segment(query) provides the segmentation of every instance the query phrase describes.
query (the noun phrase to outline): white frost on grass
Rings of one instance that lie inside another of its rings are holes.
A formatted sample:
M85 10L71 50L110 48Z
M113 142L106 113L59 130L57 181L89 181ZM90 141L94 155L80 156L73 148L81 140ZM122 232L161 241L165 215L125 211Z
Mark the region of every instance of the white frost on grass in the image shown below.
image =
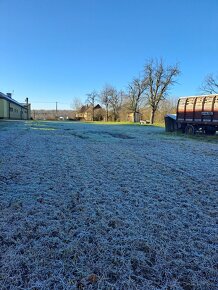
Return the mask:
M0 123L0 240L1 254L0 289L186 289L216 289L217 282L217 227L216 223L218 180L218 145L164 134L163 129L146 126L107 126L61 122L51 123L20 122L18 123Z

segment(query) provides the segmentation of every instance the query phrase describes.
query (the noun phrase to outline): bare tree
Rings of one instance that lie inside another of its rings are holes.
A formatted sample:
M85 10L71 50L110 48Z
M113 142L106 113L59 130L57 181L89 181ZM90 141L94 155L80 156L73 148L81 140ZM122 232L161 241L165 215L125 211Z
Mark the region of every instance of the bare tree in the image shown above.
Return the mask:
M143 99L145 96L145 92L148 86L147 81L145 78L141 79L142 78L134 78L132 82L128 85L128 96L127 94L128 102L128 107L134 114L134 122L136 121L135 118L135 112L136 114L139 110L139 108Z
M74 97L72 101L72 102L71 106L73 110L77 111L82 107L82 103L80 99L78 97Z
M179 75L180 71L178 66L177 64L173 66L164 66L163 62L161 59L160 61L151 59L145 66L144 69L144 73L145 81L147 85L146 89L146 93L148 104L151 107L150 122L153 125L154 121L155 114L158 108L160 101L165 100L169 91L170 87L175 84L175 77Z
M113 118L114 121L117 121L119 115L119 111L121 107L122 101L122 97L123 93L122 91L118 92L115 88L111 88L111 95L109 97L109 103L112 110Z
M106 85L103 89L100 95L100 98L102 103L105 107L106 113L106 121L108 121L109 116L109 112L110 100L111 96L113 93L114 88L110 85Z
M202 93L211 94L217 94L218 92L218 76L214 76L213 74L208 74L205 78L200 88L200 91L201 89Z
M95 106L96 99L98 98L98 94L94 89L92 92L87 94L87 101L90 106L91 106L92 110L92 121L94 121L94 116L95 118L94 114Z

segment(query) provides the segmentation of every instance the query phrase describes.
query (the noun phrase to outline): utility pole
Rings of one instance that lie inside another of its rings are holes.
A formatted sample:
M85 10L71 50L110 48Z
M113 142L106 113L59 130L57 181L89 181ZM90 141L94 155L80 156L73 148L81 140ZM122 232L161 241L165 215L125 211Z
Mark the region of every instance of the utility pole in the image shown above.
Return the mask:
M56 120L57 118L57 106L58 102L56 102Z
M29 110L28 103L28 99L27 97L25 101L26 101L27 117L27 121L29 118Z

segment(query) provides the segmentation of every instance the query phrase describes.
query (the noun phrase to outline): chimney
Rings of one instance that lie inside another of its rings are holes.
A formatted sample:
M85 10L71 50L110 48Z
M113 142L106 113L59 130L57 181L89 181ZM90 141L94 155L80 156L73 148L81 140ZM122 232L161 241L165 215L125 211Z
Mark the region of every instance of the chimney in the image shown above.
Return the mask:
M7 93L7 97L10 98L12 97L12 94L11 93Z

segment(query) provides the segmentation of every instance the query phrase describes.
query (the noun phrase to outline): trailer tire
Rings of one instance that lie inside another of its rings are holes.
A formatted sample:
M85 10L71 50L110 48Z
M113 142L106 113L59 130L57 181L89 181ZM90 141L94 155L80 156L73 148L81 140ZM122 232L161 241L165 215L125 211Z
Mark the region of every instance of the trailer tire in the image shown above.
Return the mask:
M207 135L211 135L212 136L216 134L216 130L214 129L215 130L208 129L210 130L206 129L205 130L205 134Z
M187 125L185 128L185 134L190 135L194 135L195 133L195 129L193 125Z

